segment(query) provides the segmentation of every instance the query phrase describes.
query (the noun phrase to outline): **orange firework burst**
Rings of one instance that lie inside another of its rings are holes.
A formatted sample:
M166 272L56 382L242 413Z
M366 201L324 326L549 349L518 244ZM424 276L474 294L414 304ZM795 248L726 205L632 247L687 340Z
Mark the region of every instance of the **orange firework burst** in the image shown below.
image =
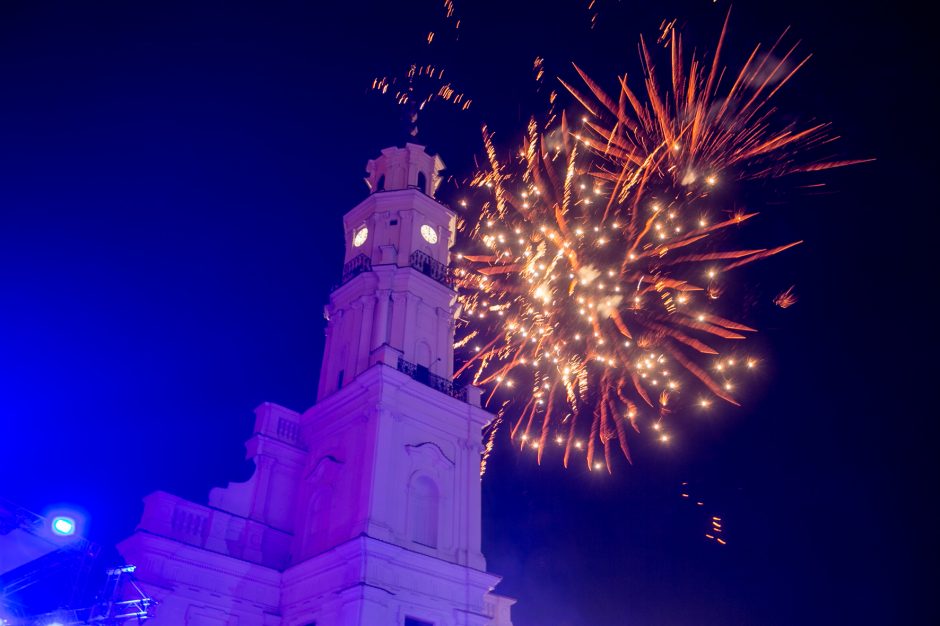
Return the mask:
M616 445L629 460L627 429L649 425L658 441L669 442L669 423L682 404L707 408L714 398L736 405L734 374L752 368L757 361L734 354L752 328L721 315L716 307L729 271L783 251L801 242L756 247L729 245L730 236L757 213L731 210L715 193L732 182L835 167L851 162L799 158L830 141L824 125L797 126L777 123L770 100L807 60L793 61L794 47L779 55L780 40L764 54L757 48L723 90L720 55L728 20L710 64L683 54L681 38L670 25L662 39L671 57L670 87L663 90L646 44L639 44L645 72L643 99L620 77L618 95L611 96L577 66L584 90L564 85L587 112L575 130L563 114L543 125L531 120L522 149L510 160L499 159L490 132L483 130L489 165L471 183L482 194L476 222L463 224L471 239L456 273L461 289L461 336L456 343L467 356L456 374L489 388L489 401L500 388L509 391L494 428L512 411L512 438L542 455L553 444L564 449L564 464L583 449L589 469L611 468L611 448ZM600 445L607 463L595 460Z

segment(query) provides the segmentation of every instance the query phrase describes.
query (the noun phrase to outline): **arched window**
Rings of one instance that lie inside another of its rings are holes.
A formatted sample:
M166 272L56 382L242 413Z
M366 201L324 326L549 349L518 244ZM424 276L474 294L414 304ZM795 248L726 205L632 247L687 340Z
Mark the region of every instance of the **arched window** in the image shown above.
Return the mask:
M333 490L329 487L321 487L312 492L307 511L305 551L305 556L311 556L320 552L328 546L332 510Z
M431 363L431 349L427 342L423 341L417 341L415 349L415 357L416 370L414 378L424 384L429 384L430 369Z
M426 476L419 476L412 481L409 492L409 522L411 539L416 543L433 548L437 548L438 534L439 502L440 498L437 486L432 479Z
M419 172L417 178L417 187L424 193L429 195L427 187L427 180L426 176L423 172Z
M431 349L429 344L426 341L420 340L415 345L415 363L429 368L431 364Z

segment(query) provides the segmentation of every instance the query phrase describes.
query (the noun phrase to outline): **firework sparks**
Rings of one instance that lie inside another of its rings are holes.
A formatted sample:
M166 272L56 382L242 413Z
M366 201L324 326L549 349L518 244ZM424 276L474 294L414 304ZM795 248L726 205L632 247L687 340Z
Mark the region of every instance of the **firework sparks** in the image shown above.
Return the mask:
M491 134L483 128L489 167L475 176L470 186L484 196L473 203L479 219L462 224L471 241L457 268L465 360L455 375L489 388L488 401L502 388L513 401L502 405L494 428L507 421L514 441L541 456L552 447L563 448L564 465L583 450L588 469L610 469L615 445L630 460L627 431L646 427L665 446L671 441L674 416L682 406L708 410L714 399L736 405L737 375L752 370L757 360L739 354L740 343L755 329L731 319L719 307L724 285L733 269L781 253L800 241L756 247L728 243L756 213L730 209L719 191L746 181L841 166L852 162L809 158L808 152L830 142L824 123L805 127L778 124L769 101L807 60L794 61L795 46L780 54L781 39L762 55L758 46L722 94L720 54L727 27L727 19L711 62L684 57L681 38L670 21L663 37L672 60L667 90L662 88L650 52L641 39L640 52L645 71L643 100L621 76L619 93L612 97L577 66L584 90L562 83L586 111L575 128L564 114L542 126L532 119L521 149L512 160L499 159Z
M711 541L714 541L721 545L727 545L727 541L723 536L724 530L722 517L711 514L707 514L707 528L704 534L705 538ZM688 482L683 482L681 486L680 496L687 501L694 501L696 506L701 507L706 506L703 500L692 500L690 493L691 489Z
M441 64L431 63L415 63L409 65L407 71L402 75L389 75L373 78L371 90L383 96L390 96L398 107L402 109L406 117L410 135L414 136L418 134L418 121L419 113L432 103L448 103L465 112L471 105L471 99L467 94L456 87L446 74L445 69ZM461 22L453 0L443 0L443 21L440 28L452 31L453 35L447 41L456 41ZM428 48L436 41L440 41L439 32L432 30L425 35Z
M773 300L774 304L783 309L788 308L796 303L798 299L794 292L795 286L791 286L791 287L777 295Z
M403 78L395 77L382 77L374 79L371 88L378 93L391 96L397 105L403 108L407 113L411 136L418 133L417 122L419 112L433 102L449 103L461 110L467 110L471 105L471 100L465 93L458 90L445 76L444 68L428 64L423 66L411 65ZM433 34L429 36L429 42Z

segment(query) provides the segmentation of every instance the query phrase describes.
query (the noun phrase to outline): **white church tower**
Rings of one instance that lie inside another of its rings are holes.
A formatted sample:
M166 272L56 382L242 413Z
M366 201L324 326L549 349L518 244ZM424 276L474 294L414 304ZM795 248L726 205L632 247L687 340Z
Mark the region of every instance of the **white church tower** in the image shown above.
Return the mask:
M316 404L302 415L270 403L257 408L255 433L246 446L257 468L250 480L211 491L208 507L161 492L148 495L139 529L118 547L149 591L159 602L155 626L509 626L512 600L491 593L500 578L487 572L481 549L481 429L493 417L479 406L480 392L474 388L455 389L452 384L455 293L448 272L449 250L454 240L455 214L434 198L444 163L415 144L387 149L367 165L370 195L343 217L346 252L341 284L332 292L327 308L327 335Z

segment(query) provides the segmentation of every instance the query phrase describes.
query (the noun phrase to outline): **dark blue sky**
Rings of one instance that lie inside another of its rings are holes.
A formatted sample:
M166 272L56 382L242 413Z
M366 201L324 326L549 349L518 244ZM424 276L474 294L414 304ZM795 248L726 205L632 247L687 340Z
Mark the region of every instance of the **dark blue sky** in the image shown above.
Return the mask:
M655 33L661 18L679 17L694 42L709 48L728 4L703 0L655 3L599 0L599 27L592 33L583 1L547 11L540 2L459 2L461 41L430 53L421 42L429 30L441 31L442 2L420 3L271 3L189 2L3 3L0 18L0 494L35 510L63 501L87 508L92 538L108 546L133 531L143 495L157 488L202 501L210 487L249 476L241 443L250 435L253 407L268 400L301 410L313 403L323 337L322 307L342 265L340 216L364 196L363 165L383 147L403 139L397 110L368 91L373 76L401 72L411 61L445 62L453 79L475 98L471 112L430 111L422 137L458 174L467 172L478 148L481 119L510 141L535 107L529 72L534 55L545 56L549 74L570 77L572 59L608 81L617 72L637 73L636 36ZM484 481L484 543L491 570L506 576L500 591L518 598L516 625L928 623L923 563L935 546L921 540L932 519L930 388L923 379L934 350L926 283L917 245L932 206L929 119L921 44L902 5L798 2L735 5L727 61L738 64L754 42L772 40L787 24L815 57L780 101L791 112L833 121L845 156L876 156L877 162L824 176L831 194L785 196L767 212L766 232L806 239L806 245L752 273L749 297L760 299L795 281L800 303L760 319L766 366L745 407L689 422L669 449L637 442L634 466L620 465L613 476L535 464L532 455L501 447ZM729 546L705 542L706 510L725 518ZM684 480L707 504L699 510L677 495Z

